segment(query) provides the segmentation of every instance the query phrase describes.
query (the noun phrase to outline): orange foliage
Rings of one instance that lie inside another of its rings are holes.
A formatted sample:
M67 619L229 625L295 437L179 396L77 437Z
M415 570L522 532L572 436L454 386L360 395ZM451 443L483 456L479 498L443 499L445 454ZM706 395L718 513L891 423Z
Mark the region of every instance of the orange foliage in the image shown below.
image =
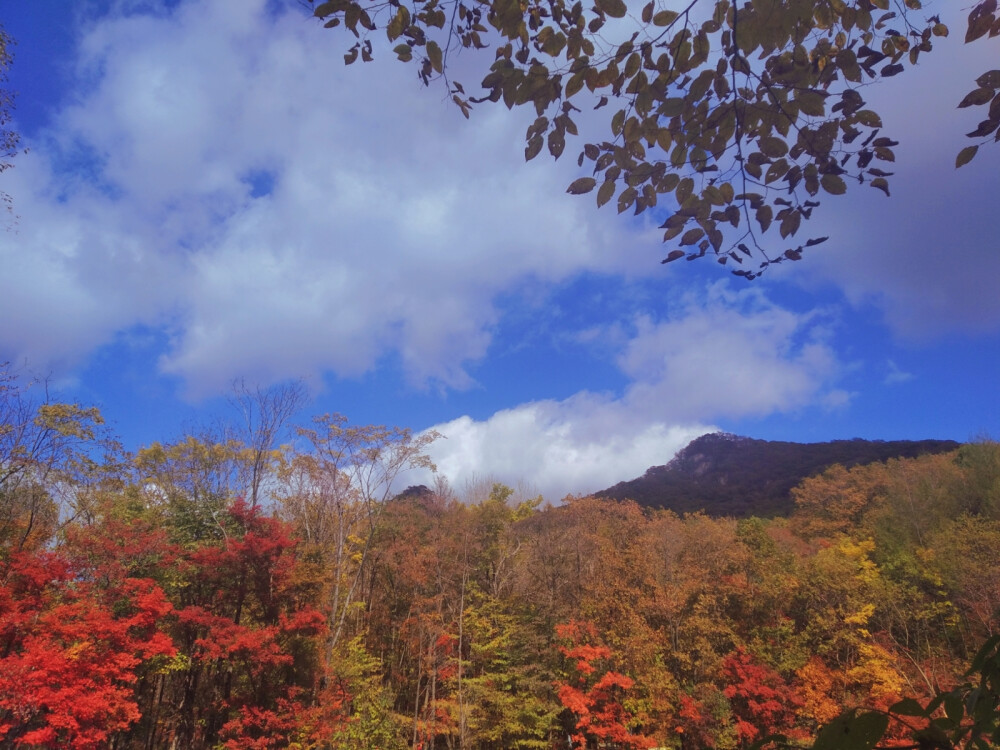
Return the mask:
M803 702L801 710L802 715L819 725L831 720L841 713L843 709L831 696L840 681L834 673L818 657L814 656L795 673L800 683L799 691Z

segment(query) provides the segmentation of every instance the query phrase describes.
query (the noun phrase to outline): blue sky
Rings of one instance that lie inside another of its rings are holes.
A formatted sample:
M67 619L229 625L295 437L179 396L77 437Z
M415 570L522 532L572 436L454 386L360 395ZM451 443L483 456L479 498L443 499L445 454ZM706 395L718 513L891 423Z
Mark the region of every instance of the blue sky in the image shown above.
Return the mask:
M0 357L37 374L49 374L63 397L97 405L130 448L168 439L226 412L224 397L236 377L264 385L302 377L313 395L307 414L339 411L356 423L382 423L443 432L432 455L453 485L484 475L533 487L550 498L597 490L665 462L690 439L712 428L780 440L969 438L1000 434L1000 298L996 192L1000 150L987 148L960 172L952 164L977 113L954 108L996 53L996 42L961 45L961 17L948 18L954 34L917 69L865 92L900 145L891 200L867 188L825 201L806 233L832 237L797 264L786 264L749 285L712 262L662 264L657 215L627 218L563 191L578 174L572 143L561 160L522 161L523 135L530 114L480 107L467 122L438 87L422 88L413 69L382 56L370 65L342 66L343 39L305 17L299 4L245 0L89 3L1 0L0 20L18 43L11 85L18 91L16 124L29 148L0 179L0 188L14 195L17 219L0 237Z

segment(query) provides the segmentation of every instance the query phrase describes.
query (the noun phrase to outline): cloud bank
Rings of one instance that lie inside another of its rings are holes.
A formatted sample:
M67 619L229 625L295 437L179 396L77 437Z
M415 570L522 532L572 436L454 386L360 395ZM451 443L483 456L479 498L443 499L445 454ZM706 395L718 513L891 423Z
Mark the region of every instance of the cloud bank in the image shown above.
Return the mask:
M430 451L439 470L456 487L483 473L512 484L524 478L552 501L568 493L587 494L643 473L649 466L663 464L695 437L713 430L710 420L794 411L814 404L843 405L850 396L835 386L842 367L828 342L830 318L822 313L796 313L771 303L761 291L749 287L734 293L727 284L714 284L703 295L687 294L672 313L660 321L645 316L634 320L634 331L617 356L617 364L630 383L620 395L581 392L565 400L542 400L503 410L480 422L465 416L433 427L446 438L435 443Z
M11 187L22 214L17 238L0 249L7 272L0 281L0 314L17 314L25 323L19 330L0 332L0 349L17 359L27 357L44 364L79 361L115 333L140 323L168 328L171 344L161 359L162 372L179 376L193 396L215 393L238 374L266 381L332 371L347 377L371 370L386 354L398 354L412 382L467 387L467 365L485 356L498 315L495 298L527 281L558 282L580 272L651 273L659 248L643 224L628 224L564 193L576 167L567 161L541 168L523 164L523 118L487 107L470 123L434 89L422 90L411 68L389 59L345 70L335 38L292 11L271 15L264 0L186 2L166 16L131 15L103 19L81 41L78 66L82 92L20 162Z

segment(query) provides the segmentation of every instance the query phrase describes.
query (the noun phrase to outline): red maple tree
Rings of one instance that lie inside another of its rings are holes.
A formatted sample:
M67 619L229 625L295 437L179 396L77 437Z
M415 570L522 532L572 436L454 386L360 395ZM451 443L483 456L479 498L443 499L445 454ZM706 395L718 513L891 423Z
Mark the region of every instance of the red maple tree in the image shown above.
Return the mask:
M609 743L615 747L645 750L654 746L655 742L650 738L630 731L629 724L633 718L622 703L623 695L634 686L634 681L629 677L606 667L612 656L611 649L599 643L596 628L589 622L572 621L555 627L557 636L566 643L558 648L571 663L577 678L557 685L559 701L574 717L576 730L571 736L574 747L581 749Z
M135 697L136 667L153 657L174 655L175 649L169 638L157 629L157 623L172 609L163 592L152 580L125 576L96 577L72 562L65 554L53 552L14 552L0 570L0 738L6 746L56 746L84 750L106 747L112 734L125 730L140 717Z

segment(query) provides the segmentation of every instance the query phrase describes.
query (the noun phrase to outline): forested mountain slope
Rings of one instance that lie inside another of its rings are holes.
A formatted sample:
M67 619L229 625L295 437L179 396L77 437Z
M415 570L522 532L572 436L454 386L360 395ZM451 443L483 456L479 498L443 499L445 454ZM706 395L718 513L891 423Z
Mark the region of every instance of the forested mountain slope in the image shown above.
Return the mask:
M984 440L947 453L828 469L792 488L795 509L788 517L743 519L645 509L634 503L586 496L552 507L496 484L479 498L460 498L444 483L393 497L391 481L400 467L423 464L424 442L401 429L352 425L329 414L295 430L295 447L276 448L263 434L201 433L128 453L105 432L97 409L34 401L0 376L0 748L96 750L650 750L743 750L777 732L762 749L865 750L887 747L990 750L1000 744L1000 662L992 636L1000 631L1000 445ZM985 642L989 648L974 666L974 686L962 687L968 665Z
M835 463L849 468L856 465L951 451L960 447L958 442L946 440L892 441L853 439L808 444L761 440L724 433L710 433L694 440L665 465L650 467L642 477L619 483L595 494L602 497L633 500L643 507L669 509L679 513L703 511L711 515L741 517L787 515L793 508L790 490L804 479L817 474Z

